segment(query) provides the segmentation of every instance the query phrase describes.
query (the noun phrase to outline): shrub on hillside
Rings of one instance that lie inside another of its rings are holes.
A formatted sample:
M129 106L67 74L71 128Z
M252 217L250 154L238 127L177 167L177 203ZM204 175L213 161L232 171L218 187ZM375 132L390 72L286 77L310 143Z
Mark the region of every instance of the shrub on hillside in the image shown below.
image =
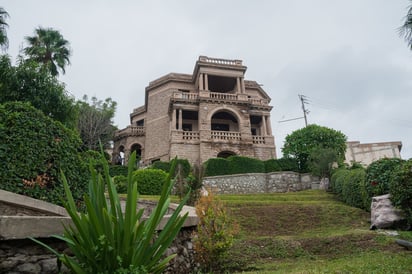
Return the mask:
M370 207L372 197L389 193L391 177L398 166L400 166L404 161L398 158L384 158L379 160L375 161L368 166L366 170L366 179L362 187L362 192L364 203L366 208Z
M209 158L203 165L204 172L204 176L215 176L231 174L230 171L229 165L229 161L227 159L221 158Z
M393 204L397 207L402 209L406 216L408 222L412 227L412 159L407 161L396 167L393 173L393 175L390 181L390 186L389 191L391 195L391 200Z
M0 160L1 164L0 169L0 188L9 191L54 203L61 204L61 199L64 195L61 172L63 172L68 180L75 200L80 201L87 190L87 183L90 177L87 166L79 154L81 143L79 136L73 131L69 130L60 123L46 116L40 111L34 108L29 103L11 102L0 105Z
M230 174L252 173L265 173L265 167L264 163L260 160L252 158L241 156L231 156L227 159L229 162Z
M133 175L137 183L137 187L139 194L148 195L160 195L163 185L168 175L165 171L157 169L142 169L134 172Z
M353 169L349 170L347 174L344 176L342 188L342 193L341 198L345 203L354 207L367 209L370 208L370 204L365 208L361 192L361 186L364 184L366 175L365 169L361 168Z
M330 182L330 188L332 192L333 192L341 198L343 186L345 178L345 177L349 172L349 170L345 168L340 168L333 171L332 174Z

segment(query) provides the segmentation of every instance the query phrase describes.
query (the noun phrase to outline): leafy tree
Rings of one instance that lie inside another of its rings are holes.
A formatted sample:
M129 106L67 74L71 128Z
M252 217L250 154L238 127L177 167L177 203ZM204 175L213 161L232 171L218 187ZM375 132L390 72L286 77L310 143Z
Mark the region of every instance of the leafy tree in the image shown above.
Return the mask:
M6 24L6 20L9 16L9 15L4 9L5 8L0 7L0 46L4 52L8 47L8 39L6 31L6 29L8 26L7 22Z
M28 102L33 106L41 111L47 116L53 119L61 122L69 128L74 128L77 117L75 108L74 99L68 95L64 85L46 71L41 69L38 63L28 60L19 60L17 66L12 65L9 56L4 55L0 57L0 103L15 101Z
M309 157L308 162L308 167L314 175L319 176L322 178L330 178L331 173L333 165L333 163L337 162L338 160L337 154L335 150L330 148L320 148L312 151Z
M403 36L405 40L412 51L412 5L410 5L408 9L407 13L405 17L405 21L403 25L399 28L399 32L400 36Z
M309 157L315 150L324 149L331 149L336 153L336 157L339 162L343 161L346 148L346 141L347 137L339 131L317 125L309 125L307 127L297 130L286 136L284 146L282 150L284 157L288 157L297 159L301 171L308 171L308 161Z
M26 40L29 45L23 50L30 60L33 60L39 63L50 72L52 76L57 76L59 73L58 68L65 74L65 66L70 64L69 58L71 54L69 47L69 42L63 38L59 31L55 30L51 28L42 28L40 27L35 30L35 36L27 36Z
M92 97L90 103L87 96L85 95L82 101L77 101L78 115L78 120L77 127L85 149L94 150L99 150L99 142L101 142L104 147L108 147L110 142L113 138L114 131L118 129L113 124L113 118L115 114L117 103L110 98L105 99L105 101L98 100L96 97Z

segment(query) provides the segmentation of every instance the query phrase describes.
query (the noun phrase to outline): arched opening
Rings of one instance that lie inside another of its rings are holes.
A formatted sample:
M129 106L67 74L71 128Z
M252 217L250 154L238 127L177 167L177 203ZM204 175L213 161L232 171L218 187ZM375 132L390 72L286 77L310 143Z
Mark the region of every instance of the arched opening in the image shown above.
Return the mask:
M124 151L124 146L120 146L118 149L115 161L116 166L117 165L124 165L125 158Z
M236 155L237 154L231 151L222 151L218 153L217 157L220 158L228 158L228 157Z
M235 131L235 132L239 131L239 124L237 119L234 115L229 112L225 111L219 111L214 114L213 115L211 119L211 130L220 131Z
M130 154L132 154L135 150L136 152L136 156L137 160L140 160L142 155L142 146L140 144L136 143L131 146Z

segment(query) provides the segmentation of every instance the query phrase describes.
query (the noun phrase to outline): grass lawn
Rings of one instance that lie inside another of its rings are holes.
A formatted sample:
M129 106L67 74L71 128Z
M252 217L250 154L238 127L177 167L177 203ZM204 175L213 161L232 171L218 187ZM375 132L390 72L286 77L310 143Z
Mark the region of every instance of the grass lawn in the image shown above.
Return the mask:
M239 233L228 255L227 265L229 273L412 273L412 253L394 243L395 237L386 235L383 231L369 231L370 213L359 209L348 206L338 201L334 195L323 191L316 191L312 190L290 193L247 195L222 195L218 196L226 205L231 215L239 225ZM412 232L403 232L398 238L412 240Z

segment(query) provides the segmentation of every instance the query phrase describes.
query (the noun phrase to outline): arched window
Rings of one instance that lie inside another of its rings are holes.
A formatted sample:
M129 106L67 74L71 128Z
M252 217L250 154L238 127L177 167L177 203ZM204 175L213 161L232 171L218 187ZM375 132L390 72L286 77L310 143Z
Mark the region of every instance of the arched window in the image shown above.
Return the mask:
M211 130L220 131L239 131L239 125L238 121L234 115L229 112L225 111L218 111L212 116L211 123Z

